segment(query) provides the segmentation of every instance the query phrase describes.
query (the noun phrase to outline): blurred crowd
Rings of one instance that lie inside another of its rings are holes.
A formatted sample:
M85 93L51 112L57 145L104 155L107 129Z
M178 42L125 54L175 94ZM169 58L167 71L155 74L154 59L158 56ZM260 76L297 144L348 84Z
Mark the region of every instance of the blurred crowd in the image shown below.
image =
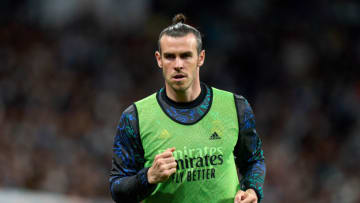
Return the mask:
M188 16L190 24L198 28L204 36L206 59L201 71L201 78L206 84L244 95L253 107L257 121L257 129L263 141L267 167L264 203L336 202L349 203L360 201L360 104L360 32L360 3L355 0L316 1L242 0L228 0L221 3L182 2L137 0L125 1L108 0L100 1L91 0L55 1L38 0L16 1L4 0L0 10L0 187L15 187L89 197L109 197L108 175L111 165L112 145L117 123L123 110L133 102L158 90L163 84L161 70L157 68L154 56L159 32L170 23L174 13L183 12Z

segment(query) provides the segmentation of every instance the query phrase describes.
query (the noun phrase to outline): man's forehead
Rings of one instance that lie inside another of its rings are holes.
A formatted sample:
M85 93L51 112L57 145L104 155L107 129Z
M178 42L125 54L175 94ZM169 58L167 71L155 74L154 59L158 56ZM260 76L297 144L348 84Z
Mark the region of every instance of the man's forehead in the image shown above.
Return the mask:
M160 45L162 50L164 51L168 50L169 51L181 51L179 50L188 51L196 51L197 44L196 39L196 38L193 34L189 33L189 34L180 37L176 37L165 35L160 39Z

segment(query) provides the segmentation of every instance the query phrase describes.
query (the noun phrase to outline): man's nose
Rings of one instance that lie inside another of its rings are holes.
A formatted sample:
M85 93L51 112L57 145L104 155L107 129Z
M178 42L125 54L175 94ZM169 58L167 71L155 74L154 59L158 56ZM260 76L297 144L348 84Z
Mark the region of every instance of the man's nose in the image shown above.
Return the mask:
M181 58L179 57L177 57L175 63L175 69L179 70L178 69L180 70L181 69L183 68L183 62Z

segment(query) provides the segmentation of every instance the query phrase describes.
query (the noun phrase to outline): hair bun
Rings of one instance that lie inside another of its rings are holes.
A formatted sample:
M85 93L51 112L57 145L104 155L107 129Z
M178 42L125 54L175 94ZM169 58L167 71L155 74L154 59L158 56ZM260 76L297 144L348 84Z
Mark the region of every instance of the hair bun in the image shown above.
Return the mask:
M172 20L174 25L178 23L185 23L186 19L185 15L181 13L177 14L176 14L173 19L174 20Z

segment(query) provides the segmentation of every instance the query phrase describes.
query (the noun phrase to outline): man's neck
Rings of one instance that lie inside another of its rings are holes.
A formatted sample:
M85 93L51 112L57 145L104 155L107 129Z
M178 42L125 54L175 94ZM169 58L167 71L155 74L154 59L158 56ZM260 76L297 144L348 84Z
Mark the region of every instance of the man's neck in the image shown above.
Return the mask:
M199 96L201 92L201 88L200 83L196 85L195 85L184 91L177 91L166 85L166 94L169 98L170 99L176 102L189 102L193 101Z

